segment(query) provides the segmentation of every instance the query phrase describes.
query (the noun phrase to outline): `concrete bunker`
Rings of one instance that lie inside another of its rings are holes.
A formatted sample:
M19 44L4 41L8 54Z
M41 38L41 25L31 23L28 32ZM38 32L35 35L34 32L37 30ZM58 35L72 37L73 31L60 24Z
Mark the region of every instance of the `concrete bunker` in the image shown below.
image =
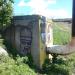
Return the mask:
M52 26L52 21L43 16L37 15L29 15L25 16L14 16L12 20L12 21L11 25L12 24L10 28L6 29L6 39L12 43L12 44L21 54L26 55L27 53L31 53L34 61L36 65L36 66L41 68L44 61L46 57L46 47L50 47L50 45L53 45L53 41Z

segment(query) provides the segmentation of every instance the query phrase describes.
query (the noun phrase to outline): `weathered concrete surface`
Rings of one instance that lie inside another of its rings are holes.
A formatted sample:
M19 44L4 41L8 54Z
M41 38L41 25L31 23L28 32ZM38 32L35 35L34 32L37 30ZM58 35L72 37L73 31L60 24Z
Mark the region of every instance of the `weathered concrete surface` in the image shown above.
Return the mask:
M53 39L52 30L52 26L51 21L50 21L44 17L43 16L35 15L29 15L27 16L14 16L12 22L12 27L6 30L6 39L12 43L12 44L21 54L26 55L27 53L31 53L35 64L36 64L37 67L42 68L42 64L43 64L47 56L46 53L46 49L45 51L46 47L47 47L53 44Z
M74 53L75 51L75 47L68 44L66 45L55 45L48 47L47 47L46 51L48 52L46 53L53 54L64 55L68 55Z

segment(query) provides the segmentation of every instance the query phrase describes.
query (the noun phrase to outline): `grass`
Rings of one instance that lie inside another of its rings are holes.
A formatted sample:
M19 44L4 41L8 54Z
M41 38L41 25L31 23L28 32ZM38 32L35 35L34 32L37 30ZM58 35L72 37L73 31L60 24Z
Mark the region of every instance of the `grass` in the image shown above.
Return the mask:
M70 41L71 37L71 28L65 25L65 27L63 24L59 23L54 23L53 28L53 33L54 37L53 35L54 43L55 44L60 44L58 45L66 44Z
M36 72L28 66L30 65L26 64L30 61L28 61L28 57L23 57L17 56L15 60L11 57L7 56L6 57L2 55L0 55L0 75L36 75L38 73L34 73Z

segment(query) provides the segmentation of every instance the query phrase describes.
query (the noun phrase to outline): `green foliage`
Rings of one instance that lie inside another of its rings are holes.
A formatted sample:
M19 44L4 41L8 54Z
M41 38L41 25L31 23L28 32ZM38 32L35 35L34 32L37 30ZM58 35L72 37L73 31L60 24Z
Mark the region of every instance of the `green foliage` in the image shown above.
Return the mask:
M65 56L67 57L59 56L58 57L55 63L52 63L52 60L46 59L45 63L43 65L43 72L48 75L70 75L74 74L75 70L75 65L74 67L75 63L75 57L74 59L75 55L75 54L71 54L73 55Z
M1 55L0 58L0 75L36 75L36 74L33 69L29 69L31 68L26 64L28 61L28 57L24 56L26 57L22 57L18 56L16 58L16 60L15 60L8 56L5 56Z
M70 41L71 37L71 28L66 25L59 23L54 23L53 26L53 34L54 44L64 45L68 43Z
M11 20L12 14L13 9L12 11L13 8L12 7L13 0L0 0L0 29L2 29L6 28L9 24Z

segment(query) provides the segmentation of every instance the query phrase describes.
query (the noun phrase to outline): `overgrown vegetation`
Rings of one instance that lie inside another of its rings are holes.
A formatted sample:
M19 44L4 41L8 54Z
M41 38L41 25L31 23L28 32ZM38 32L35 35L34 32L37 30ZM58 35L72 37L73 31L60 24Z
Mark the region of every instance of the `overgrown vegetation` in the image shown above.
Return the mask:
M41 75L39 74L44 75L70 75L75 74L75 54L73 54L66 56L58 56L56 60L55 59L55 63L52 63L52 59L46 59L45 63L43 65L43 71L39 72L39 70L38 72L35 66L32 58L30 54L29 54L26 56L22 56L18 55L18 51L17 53L16 50L11 47L13 46L9 45L11 44L5 41L5 43L3 39L0 44L2 47L2 45L5 46L3 45L7 46L7 49L9 53L9 57L8 55L7 57L2 55L0 57L0 75L39 75L37 74ZM65 44L69 42L71 36L70 35L70 29L68 28L66 27L68 26L64 27L63 25L56 23L55 23L53 27L54 27L54 32L53 30L54 34L53 32L54 36L54 44Z
M43 72L47 74L48 75L75 75L75 57L74 59L75 55L75 54L73 54L68 56L62 57L64 56L58 56L58 57L55 63L52 63L52 60L46 59L46 60L43 66Z
M0 0L0 31L3 31L6 27L10 25L9 23L10 23L12 16L13 11L12 13L13 9L12 6L13 0Z
M9 55L9 56L0 55L0 75L37 75L36 68L33 61L31 54L27 54L26 56L22 56L16 49L12 47L11 43L6 41L6 39L5 41L4 39L0 41L0 46L1 46L6 49ZM1 38L2 38L2 37L1 36Z
M30 62L28 57L27 56L23 57L17 56L15 60L11 57L7 56L0 55L0 75L37 75L34 71L34 69L31 69L28 64L30 63L28 62Z
M54 23L53 28L53 34L54 44L64 45L68 43L70 41L71 37L71 25L68 26L68 25L64 23L65 24L60 23L56 23L58 22Z

